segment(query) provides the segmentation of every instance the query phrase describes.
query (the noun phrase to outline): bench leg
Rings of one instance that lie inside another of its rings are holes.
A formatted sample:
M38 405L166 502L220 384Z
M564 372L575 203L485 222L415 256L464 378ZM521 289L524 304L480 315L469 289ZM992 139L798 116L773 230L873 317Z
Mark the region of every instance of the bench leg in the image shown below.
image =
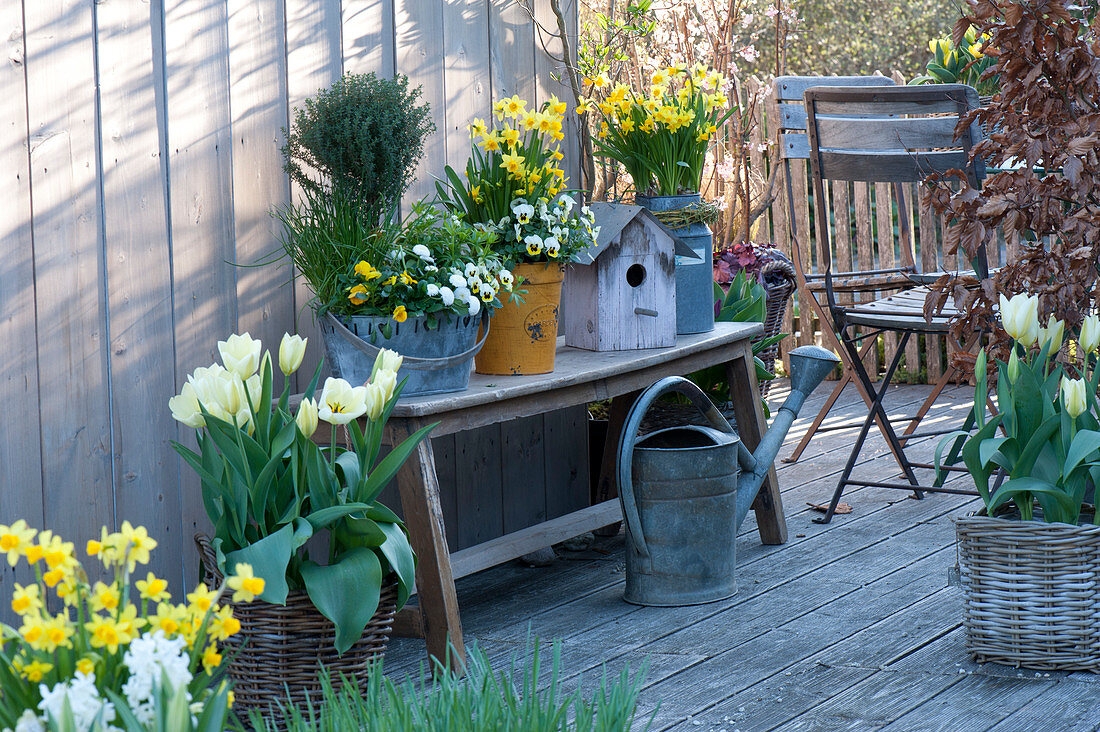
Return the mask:
M761 405L751 344L743 342L739 353L727 365L727 375L730 386L730 394L739 435L747 448L755 450L767 428ZM774 463L769 469L768 475L758 494L753 506L762 543L772 545L785 543L787 539L787 528Z
M449 663L454 670L461 672L465 667L465 652L456 590L453 578L439 495L439 487L431 438L423 440L398 473L397 480L406 524L412 547L417 555L416 588L428 654L441 663ZM392 444L399 444L420 426L394 417L390 422Z

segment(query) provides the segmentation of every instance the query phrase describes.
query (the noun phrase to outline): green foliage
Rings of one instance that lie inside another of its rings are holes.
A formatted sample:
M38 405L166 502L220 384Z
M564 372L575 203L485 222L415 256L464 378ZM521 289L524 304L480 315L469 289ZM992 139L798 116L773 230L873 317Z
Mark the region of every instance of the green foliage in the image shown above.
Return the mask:
M766 293L762 285L743 271L738 271L726 291L716 282L714 287L716 322L764 322L766 315ZM725 366L717 365L693 373L688 377L697 385L716 403L721 404L731 401L730 389ZM761 382L773 380L775 376L766 366L757 354L782 340L788 334L778 334L773 336L756 340L752 345L757 379ZM762 401L764 409L768 414L767 404Z
M207 699L198 713L194 715L188 705L187 686L181 686L173 692L169 692L169 683L157 687L155 698L155 717L151 726L140 722L120 695L110 690L106 692L115 707L118 717L115 724L126 732L224 732L227 728L229 713L229 684L223 680ZM68 732L62 726L58 732Z
M984 35L979 38L972 25L965 33L963 41L960 45L956 46L950 37L934 39L928 43L934 58L926 65L926 74L912 79L910 84L940 84L959 83L971 85L983 96L992 96L999 88L999 81L996 75L985 79L981 78L985 71L995 65L997 59L983 54L982 47L988 40L988 35Z
M798 7L802 22L787 48L787 74L808 74L867 75L879 70L886 75L895 69L908 77L920 74L927 60L927 39L949 33L960 13L959 4L951 0L802 0Z
M398 684L383 675L381 666L376 666L362 695L354 683L345 683L337 690L326 672L321 673L322 699L305 709L288 709L283 715L289 732L345 732L352 729L367 732L483 732L487 730L522 730L546 732L618 732L632 729L635 721L637 700L645 674L645 667L635 676L626 667L618 677L611 680L605 675L594 695L586 699L579 690L563 691L560 643L554 643L548 682L540 679L544 673L537 644L522 667L514 657L509 671L494 673L485 654L475 646L468 648L467 673L463 678L445 670L434 681L423 673L417 683L410 679ZM259 732L275 729L253 712L252 725Z
M327 187L344 189L358 202L364 222L371 226L395 206L408 185L423 148L424 138L434 130L429 104L420 102L420 88L409 90L407 77L399 75L392 79L380 79L372 74L347 74L306 102L297 110L283 150L286 171L303 189L317 191Z
M934 457L939 470L944 449L963 439L961 457L991 515L1011 502L1024 520L1033 520L1036 501L1042 509L1041 519L1048 522L1078 523L1086 498L1096 503L1096 490L1100 483L1100 425L1095 415L1100 413L1096 395L1100 385L1100 369L1094 368L1076 397L1083 402L1074 406L1074 398L1065 394L1070 378L1064 365L1051 358L1051 342L1045 342L1037 352L1014 341L1012 355L1008 363L996 361L998 413L987 419L988 380L985 351L980 352L975 370L977 381L973 411L976 432L955 431L942 437ZM991 490L990 478L1001 470L1007 477L997 490ZM1100 513L1094 513L1093 521L1100 524Z

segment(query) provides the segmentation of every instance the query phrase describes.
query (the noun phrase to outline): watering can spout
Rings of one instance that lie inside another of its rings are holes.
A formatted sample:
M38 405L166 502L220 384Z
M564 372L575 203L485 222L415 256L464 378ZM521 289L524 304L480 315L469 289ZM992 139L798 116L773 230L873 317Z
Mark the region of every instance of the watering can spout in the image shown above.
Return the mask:
M747 515L790 428L808 396L835 367L839 362L837 356L827 349L814 345L800 346L789 353L791 367L790 382L790 392L753 454L742 442L739 447L738 458L743 472L738 485L736 524L739 528Z

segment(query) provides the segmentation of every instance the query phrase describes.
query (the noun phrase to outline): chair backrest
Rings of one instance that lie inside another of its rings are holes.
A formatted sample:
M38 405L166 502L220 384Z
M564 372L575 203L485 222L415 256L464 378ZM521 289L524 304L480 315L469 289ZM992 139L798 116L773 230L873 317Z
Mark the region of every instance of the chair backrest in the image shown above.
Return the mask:
M907 211L905 184L919 183L933 172L964 171L971 187L978 187L985 171L980 161L970 162L970 150L982 133L975 123L956 137L955 131L962 116L978 104L977 92L970 86L953 84L870 88L809 87L804 93L813 187L815 217L820 223L829 221L829 208L825 193L825 182L831 182L835 214L838 188L847 191L849 184L881 184L891 184L899 212ZM833 253L839 253L840 275L874 271L874 257L858 250L852 258L846 210L843 219L830 227L835 235L819 247L819 271L833 265ZM897 216L903 266L916 268L913 251L912 222L908 215ZM922 252L922 268L955 265L936 261L936 237L934 232L922 232L922 248L927 237L933 252ZM983 257L971 264L984 276L986 265Z
M782 211L773 213L773 221L779 239L790 238L791 256L800 290L805 286L806 275L811 271L814 258L810 250L810 220L806 187L806 163L811 155L807 130L807 117L802 96L808 88L826 85L838 87L887 87L896 84L890 77L877 76L780 76L773 81L773 93L776 104L773 113L777 118L773 131L781 164L778 197ZM780 232L786 228L786 234Z

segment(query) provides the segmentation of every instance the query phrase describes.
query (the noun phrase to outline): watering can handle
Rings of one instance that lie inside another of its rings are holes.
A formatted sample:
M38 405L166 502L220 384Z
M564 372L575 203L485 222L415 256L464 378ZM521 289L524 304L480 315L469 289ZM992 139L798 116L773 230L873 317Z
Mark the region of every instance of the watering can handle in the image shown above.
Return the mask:
M632 482L632 463L634 449L638 439L638 431L649 408L660 396L670 392L677 392L687 397L704 416L713 428L724 433L737 434L707 396L691 380L678 376L669 376L658 381L646 389L635 402L627 416L620 439L618 449L617 474L620 500L624 518L628 526L628 535L635 550L646 559L651 557L645 542Z
M490 321L487 311L483 311L481 326L485 329L481 339L471 348L465 352L442 358L424 358L408 356L403 356L402 367L417 371L429 371L447 368L461 364L467 361L479 352L489 335ZM330 312L326 312L325 316L335 331L346 339L351 345L369 358L375 358L382 349L364 340L352 332Z

